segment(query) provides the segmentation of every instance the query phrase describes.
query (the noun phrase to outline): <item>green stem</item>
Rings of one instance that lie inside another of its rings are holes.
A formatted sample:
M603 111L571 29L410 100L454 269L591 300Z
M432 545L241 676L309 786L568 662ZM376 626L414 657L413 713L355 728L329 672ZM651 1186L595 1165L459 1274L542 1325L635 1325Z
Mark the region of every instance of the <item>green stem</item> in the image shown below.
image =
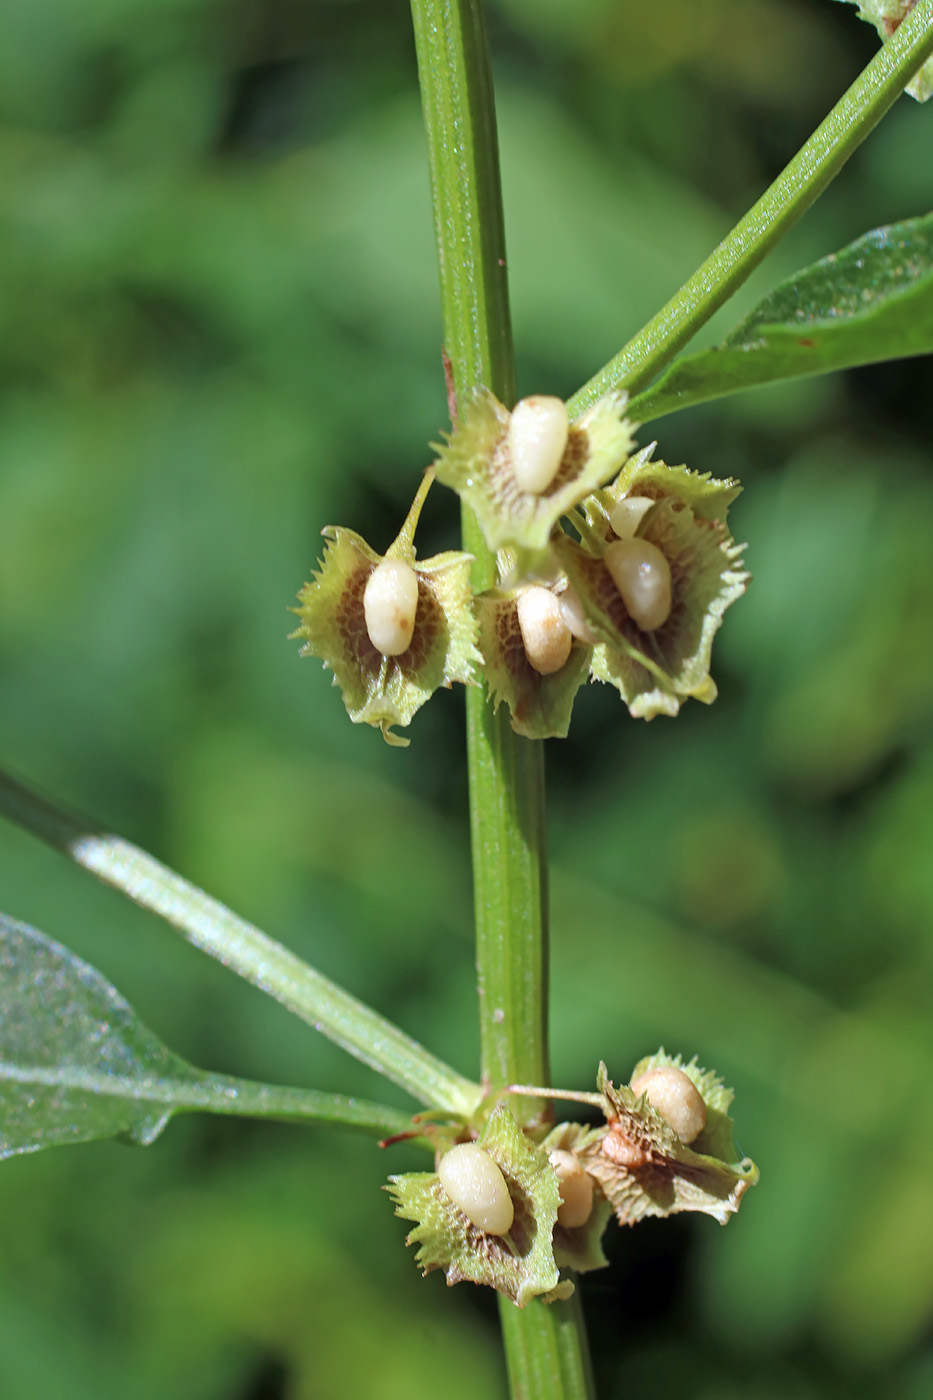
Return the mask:
M444 333L457 393L464 397L483 384L509 405L514 401L515 385L495 111L482 0L411 0L432 187ZM484 558L484 574L491 574L491 561Z
M351 1054L408 1091L418 1102L468 1117L476 1108L482 1093L479 1086L459 1075L388 1021L246 921L135 846L114 835L102 832L0 771L0 811L98 877L175 927L186 940L265 992Z
M484 385L506 403L514 402L514 368L505 267L505 253L494 104L481 0L413 0L412 7L433 193L445 342L458 398ZM483 690L467 690L467 733L483 1080L493 1092L511 1082L547 1083L546 987L547 898L543 745L514 735L504 706L495 715ZM475 555L474 586L484 588L494 580L494 562L471 512L463 511L464 546ZM521 1100L513 1106L519 1117L535 1112L535 1106Z
M411 0L432 185L445 345L458 398L484 385L508 405L514 403L515 391L495 117L488 49L481 0ZM547 1085L547 871L543 745L514 735L504 705L496 715L483 689L467 688L467 738L483 1080L493 1093L512 1081ZM502 1303L503 1334L513 1395L559 1400L589 1394L585 1334L578 1311L563 1303L518 1308ZM475 555L474 584L480 590L494 581L494 563L471 512L463 510L463 544ZM525 1122L543 1111L540 1101L517 1099L509 1106Z
M351 1128L385 1138L397 1136L409 1137L414 1130L411 1116L385 1105L358 1098L287 1086L269 1085L235 1077L211 1074L209 1084L172 1085L172 1106L179 1109L299 1123L318 1123Z
M506 1344L510 1389L513 1400L539 1400L543 1397L559 1396L566 1400L588 1400L595 1392L578 1289L570 1300L561 1304L545 1304L536 1298L521 1311L508 1301L500 1298L500 1319Z
M633 393L645 387L736 290L833 180L844 164L902 93L905 85L933 52L933 0L921 0L772 185L684 286L631 341L575 394L568 406L575 416L609 389L623 384Z

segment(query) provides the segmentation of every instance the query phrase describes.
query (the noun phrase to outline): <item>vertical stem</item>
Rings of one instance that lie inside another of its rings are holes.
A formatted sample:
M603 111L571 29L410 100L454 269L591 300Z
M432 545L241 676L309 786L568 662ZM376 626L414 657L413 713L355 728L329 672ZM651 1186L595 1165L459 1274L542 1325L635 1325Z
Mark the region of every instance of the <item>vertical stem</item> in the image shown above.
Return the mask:
M494 100L482 0L411 0L433 197L444 334L458 395L465 396L483 384L509 405L514 400L515 380Z
M411 0L431 175L440 275L444 338L458 399L484 385L511 406L515 390L495 116L490 65L481 0ZM467 689L467 737L483 1079L492 1090L512 1082L547 1084L547 880L543 746L512 733L504 706L495 716L484 689ZM578 1310L563 1303L546 1306L534 1302L523 1310L502 1302L503 1331L513 1395L544 1400L590 1394L585 1332ZM494 580L494 563L471 512L463 510L463 543L475 556L474 585L481 590ZM527 1119L541 1109L533 1100L518 1100L510 1106Z
M506 1299L500 1299L499 1311L506 1345L510 1390L513 1400L538 1400L542 1397L559 1396L566 1400L588 1400L595 1392L578 1290L569 1301L561 1304L545 1304L535 1299L521 1312Z
M432 182L445 342L459 399L484 384L508 404L514 401L514 372L494 104L488 50L481 0L413 0L413 14ZM512 1082L545 1083L547 1078L546 1017L547 911L543 745L514 736L504 706L495 716L483 690L471 688L467 692L468 753L483 1078L492 1090ZM471 512L464 510L464 544L476 557L474 584L481 589L493 581L494 563ZM535 1106L526 1101L513 1105L516 1112L530 1114Z

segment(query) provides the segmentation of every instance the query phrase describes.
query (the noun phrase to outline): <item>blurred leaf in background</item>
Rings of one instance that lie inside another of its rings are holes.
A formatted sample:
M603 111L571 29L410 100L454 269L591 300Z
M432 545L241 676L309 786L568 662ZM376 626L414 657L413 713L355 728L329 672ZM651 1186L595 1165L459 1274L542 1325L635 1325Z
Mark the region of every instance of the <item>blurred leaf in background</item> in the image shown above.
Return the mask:
M320 552L320 527L345 522L382 549L393 539L446 412L427 176L407 4L369 0L20 0L0 12L0 723L3 760L169 861L472 1073L476 1064L461 698L442 694L417 718L407 754L350 727L328 677L287 642L290 602ZM704 1400L877 1396L923 1400L933 1377L925 1342L933 1297L929 1122L933 804L929 360L766 390L654 424L666 458L746 482L735 516L755 579L718 646L718 705L644 727L594 687L580 694L569 741L550 747L555 904L554 1074L559 1084L585 1087L600 1056L617 1079L658 1043L713 1063L736 1088L739 1139L762 1166L762 1190L725 1234L708 1221L661 1223L610 1237L614 1268L583 1281L602 1395L692 1393ZM417 1277L379 1183L409 1161L339 1133L192 1119L177 1123L145 1154L102 1143L1 1167L0 1392L20 1400L179 1396L179 1400L409 1395L504 1394L492 1299ZM490 6L521 391L572 392L658 308L784 164L875 50L872 31L826 0L724 0L667 6L663 25L636 0L500 0ZM382 1097L372 1075L27 837L0 832L3 905L99 965L158 1034L189 1059L216 1071ZM776 281L874 227L929 208L933 137L929 111L901 102L818 206L703 336L711 345ZM422 553L454 545L457 511L436 491L423 519Z

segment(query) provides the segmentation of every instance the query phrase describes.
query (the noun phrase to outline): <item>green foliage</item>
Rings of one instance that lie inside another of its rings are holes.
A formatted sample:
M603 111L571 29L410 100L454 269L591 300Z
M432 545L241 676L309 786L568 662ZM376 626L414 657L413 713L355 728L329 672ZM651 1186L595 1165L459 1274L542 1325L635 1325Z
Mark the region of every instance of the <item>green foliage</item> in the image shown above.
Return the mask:
M777 286L718 347L679 359L650 389L633 401L633 416L650 420L693 404L784 379L826 372L893 358L933 353L933 214L874 230Z
M36 930L0 915L0 1159L53 1146L116 1136L145 1147L154 1142L175 1112L198 1109L215 1113L339 1123L385 1134L405 1131L409 1126L403 1114L339 1096L278 1088L200 1071L170 1052L96 970Z

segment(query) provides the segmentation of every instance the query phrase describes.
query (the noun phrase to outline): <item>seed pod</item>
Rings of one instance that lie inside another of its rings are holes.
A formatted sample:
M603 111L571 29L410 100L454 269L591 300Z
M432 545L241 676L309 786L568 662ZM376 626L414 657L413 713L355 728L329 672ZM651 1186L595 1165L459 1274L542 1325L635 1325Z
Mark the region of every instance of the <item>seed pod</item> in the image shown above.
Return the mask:
M639 538L617 540L608 546L604 555L604 562L624 602L629 614L642 631L653 631L665 623L670 615L672 602L670 568L662 551L649 541Z
M698 1138L706 1123L706 1104L693 1082L683 1071L673 1066L660 1066L645 1072L632 1081L631 1088L636 1097L646 1096L649 1103L685 1144Z
M629 539L635 537L641 521L647 512L655 503L654 498L641 496L624 497L615 504L609 515L609 524L615 535L621 539Z
M570 1229L582 1226L590 1217L593 1207L593 1179L582 1167L573 1153L558 1148L549 1153L549 1160L559 1179L561 1203L558 1210L557 1221L562 1227Z
M451 1200L479 1230L492 1235L504 1235L510 1230L514 1217L514 1208L504 1176L490 1154L473 1142L456 1145L444 1155L438 1167L438 1176L442 1186Z
M555 397L538 395L521 400L515 407L509 420L508 439L512 471L516 482L523 492L539 495L548 488L557 473L568 441L569 419L564 401Z
M526 655L531 666L542 675L550 675L562 669L569 657L572 644L572 634L563 617L559 599L548 589L539 585L533 585L521 590L516 604L519 627Z
M406 562L396 559L384 559L373 571L366 584L363 595L364 618L368 635L375 649L386 656L396 656L405 652L411 643L414 631L418 597L418 580L415 570Z
M564 623L574 637L589 645L598 645L600 640L587 621L578 595L574 589L568 586L565 590L558 595L561 615Z

